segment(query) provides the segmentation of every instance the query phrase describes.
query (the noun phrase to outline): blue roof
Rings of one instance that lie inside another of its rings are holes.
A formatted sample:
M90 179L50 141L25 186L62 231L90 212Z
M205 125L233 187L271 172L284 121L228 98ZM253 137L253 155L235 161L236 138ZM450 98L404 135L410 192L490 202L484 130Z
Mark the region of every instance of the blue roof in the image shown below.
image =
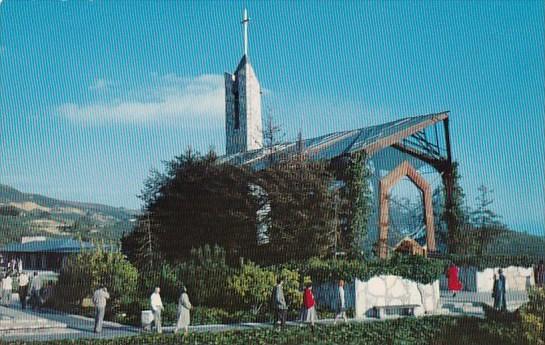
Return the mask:
M0 252L8 253L11 252L25 252L29 253L38 252L65 253L76 253L86 249L93 249L93 244L72 239L48 239L43 241L33 241L25 243L21 243L17 242L8 244L0 248Z
M362 151L375 152L381 148L389 146L425 128L448 118L448 114L445 112L404 118L383 124L353 130L337 132L309 139L302 140L302 153L297 142L282 144L269 148L263 148L219 157L219 163L228 163L238 165L246 165L256 170L265 169L270 163L287 159L301 153L312 160L328 160L346 154Z

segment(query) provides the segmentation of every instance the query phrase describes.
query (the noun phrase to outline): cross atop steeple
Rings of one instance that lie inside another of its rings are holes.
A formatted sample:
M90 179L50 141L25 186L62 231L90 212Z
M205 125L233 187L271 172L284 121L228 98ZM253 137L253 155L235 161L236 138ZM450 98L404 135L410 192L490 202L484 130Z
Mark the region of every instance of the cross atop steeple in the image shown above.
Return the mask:
M247 11L245 7L243 13L243 18L241 22L243 25L244 51L244 55L248 55L248 24L250 20L248 17Z

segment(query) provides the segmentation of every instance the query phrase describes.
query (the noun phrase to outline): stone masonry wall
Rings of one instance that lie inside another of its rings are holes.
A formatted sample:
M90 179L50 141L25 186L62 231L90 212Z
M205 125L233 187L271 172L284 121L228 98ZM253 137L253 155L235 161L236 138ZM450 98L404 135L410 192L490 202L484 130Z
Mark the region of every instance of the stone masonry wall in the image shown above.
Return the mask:
M419 305L415 310L415 315L420 316L426 314L431 314L437 311L439 307L440 290L439 289L439 281L429 284L422 284L396 276L390 275L381 275L372 278L366 282L356 280L355 285L355 317L360 318L373 316L373 306L380 305L395 305L410 304Z
M525 291L530 287L535 285L533 270L533 268L530 268L510 266L503 269L503 273L506 279L506 291ZM485 292L492 291L493 287L493 277L494 273L497 273L499 268L488 268L483 271L476 272L476 292Z
M478 271L475 267L461 267L459 271L459 278L463 285L463 290L477 292L491 292L493 287L493 275L498 272L499 268L487 268L482 271ZM506 280L506 285L507 291L525 291L530 287L535 285L535 281L532 268L510 266L503 269ZM441 290L447 290L448 284L447 278L443 275L440 280L440 284Z

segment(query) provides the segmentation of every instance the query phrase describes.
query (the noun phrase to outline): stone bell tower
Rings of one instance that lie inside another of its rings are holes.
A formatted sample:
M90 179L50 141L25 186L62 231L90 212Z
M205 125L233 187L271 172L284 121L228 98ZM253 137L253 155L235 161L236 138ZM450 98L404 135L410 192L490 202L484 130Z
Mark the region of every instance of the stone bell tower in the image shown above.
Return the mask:
M262 119L261 112L261 90L259 82L252 66L249 61L248 54L248 26L249 20L246 9L244 9L242 24L243 24L244 53L234 73L225 73L226 138L226 154L231 154L243 152L250 150L262 148L263 144Z

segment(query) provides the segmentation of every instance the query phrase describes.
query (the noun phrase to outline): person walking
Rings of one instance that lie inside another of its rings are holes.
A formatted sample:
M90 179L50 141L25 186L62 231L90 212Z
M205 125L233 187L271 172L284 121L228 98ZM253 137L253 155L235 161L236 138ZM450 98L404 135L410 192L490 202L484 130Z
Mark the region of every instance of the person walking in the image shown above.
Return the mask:
M500 301L499 286L498 275L496 274L494 274L493 279L494 279L492 292L492 296L494 301L493 305L494 309L498 310Z
M495 304L496 309L501 311L505 311L507 310L506 303L506 279L502 269L500 268L498 271L499 275L497 285L497 294L498 298L497 305Z
M317 318L316 307L315 299L312 290L312 284L308 283L304 291L303 296L303 312L301 318L301 322L309 323L311 328L312 332L314 332L314 328L315 322Z
M103 323L105 312L107 301L110 297L106 287L103 286L95 291L93 295L92 301L95 307L95 316L94 333L101 333L102 331Z
M537 266L534 269L535 285L538 287L544 287L545 285L545 265L543 260L541 260Z
M162 333L161 320L161 313L164 309L161 298L160 293L160 288L156 287L153 294L151 295L150 300L151 307L154 317L154 322L157 333Z
M338 283L338 294L337 309L337 313L335 317L334 324L335 326L336 324L338 319L342 318L343 319L345 323L347 323L346 306L345 296L344 285L344 280L340 279Z
M30 283L30 302L33 310L37 310L39 311L41 307L41 295L42 283L41 279L38 274L38 272L34 272L34 275Z
M28 292L29 279L28 275L24 272L21 272L18 278L18 283L19 287L18 290L19 298L21 305L22 310L26 309L26 304Z
M188 333L188 329L190 322L190 310L193 308L189 300L186 287L184 285L182 288L182 293L178 301L177 316L177 322L174 331L175 335L182 327L184 330L184 334L186 337Z
M280 322L280 327L284 327L286 322L287 314L287 306L284 295L283 290L283 280L280 276L277 280L277 283L273 289L272 295L273 303L273 308L275 311L275 326Z
M0 304L4 305L6 304L5 300L4 291L4 280L7 275L0 272Z
M459 271L458 267L457 267L453 262L448 269L447 271L448 285L448 290L453 293L452 297L456 297L457 292L461 290L463 286L458 277Z
M9 306L11 304L12 292L12 287L13 281L10 275L6 274L2 280L2 302L5 306Z

